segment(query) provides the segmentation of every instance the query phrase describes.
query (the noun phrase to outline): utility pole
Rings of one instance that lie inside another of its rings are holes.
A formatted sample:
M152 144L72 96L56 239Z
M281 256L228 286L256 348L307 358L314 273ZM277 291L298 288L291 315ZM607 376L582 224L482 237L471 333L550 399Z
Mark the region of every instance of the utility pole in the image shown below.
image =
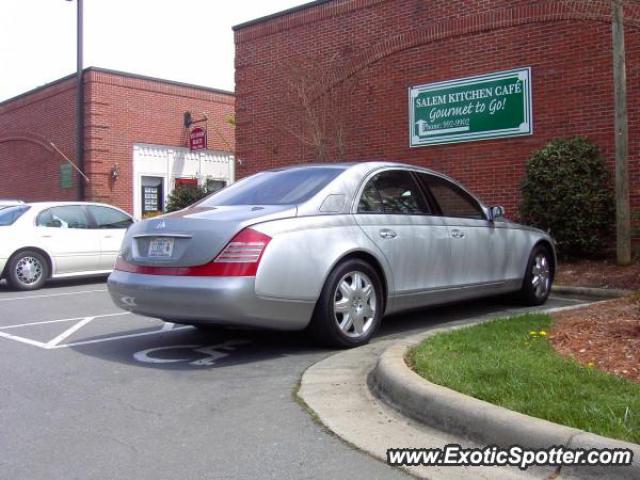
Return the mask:
M626 82L626 70L625 57L623 0L611 0L612 12L613 67L615 104L615 191L616 213L616 252L618 265L629 265L631 261L631 236L629 190L628 153L628 128Z
M84 101L83 78L83 0L76 0L77 4L77 57L76 86L76 161L79 171L83 173L83 178L78 178L78 200L85 200L84 159Z

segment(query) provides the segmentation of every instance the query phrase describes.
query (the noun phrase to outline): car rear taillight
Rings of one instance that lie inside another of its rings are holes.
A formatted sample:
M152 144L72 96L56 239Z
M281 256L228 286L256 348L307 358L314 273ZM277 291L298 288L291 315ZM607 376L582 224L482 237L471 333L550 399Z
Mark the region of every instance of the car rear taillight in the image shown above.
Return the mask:
M248 227L237 234L216 257L213 261L203 265L188 267L169 267L134 265L127 262L121 257L117 258L114 270L153 275L198 276L255 276L262 256L271 238Z
M271 237L251 229L247 228L238 233L217 256L212 263L219 268L221 273L217 274L223 276L255 276L262 256L267 246L271 239Z

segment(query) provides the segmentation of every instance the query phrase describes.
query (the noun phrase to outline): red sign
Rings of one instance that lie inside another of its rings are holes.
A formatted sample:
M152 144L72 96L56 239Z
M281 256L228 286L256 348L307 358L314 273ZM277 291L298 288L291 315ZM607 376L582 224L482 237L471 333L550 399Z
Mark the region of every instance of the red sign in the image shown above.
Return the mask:
M177 178L176 177L175 182L176 187L181 186L197 186L198 182L196 178Z
M207 132L205 128L201 127L195 127L190 130L190 150L194 150L207 149Z

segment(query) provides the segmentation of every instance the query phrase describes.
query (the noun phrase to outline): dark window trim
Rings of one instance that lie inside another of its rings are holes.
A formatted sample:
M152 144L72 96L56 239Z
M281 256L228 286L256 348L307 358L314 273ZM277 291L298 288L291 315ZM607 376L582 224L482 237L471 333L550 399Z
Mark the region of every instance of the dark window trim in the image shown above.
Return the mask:
M88 223L87 224L87 230L94 230L98 229L97 224L87 205L80 205L85 213L85 215L87 218Z
M435 199L431 192L423 183L420 179L419 175L424 172L410 171L410 172L419 188L425 201L429 207L432 212L428 215L435 216L442 216L442 211L439 204Z

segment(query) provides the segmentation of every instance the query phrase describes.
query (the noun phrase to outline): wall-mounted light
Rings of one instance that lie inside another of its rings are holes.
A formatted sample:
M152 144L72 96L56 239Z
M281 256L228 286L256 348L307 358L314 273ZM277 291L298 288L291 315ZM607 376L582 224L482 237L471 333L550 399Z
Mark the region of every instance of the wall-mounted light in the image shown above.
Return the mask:
M205 112L201 113L202 117L198 119L193 117L190 111L185 111L183 115L183 124L185 128L189 128L192 124L197 123L202 123L207 121L208 117Z
M111 177L113 181L116 181L119 176L120 176L119 167L118 163L115 163L111 170Z
M193 122L193 119L190 111L185 111L183 115L183 124L185 128L189 128Z

